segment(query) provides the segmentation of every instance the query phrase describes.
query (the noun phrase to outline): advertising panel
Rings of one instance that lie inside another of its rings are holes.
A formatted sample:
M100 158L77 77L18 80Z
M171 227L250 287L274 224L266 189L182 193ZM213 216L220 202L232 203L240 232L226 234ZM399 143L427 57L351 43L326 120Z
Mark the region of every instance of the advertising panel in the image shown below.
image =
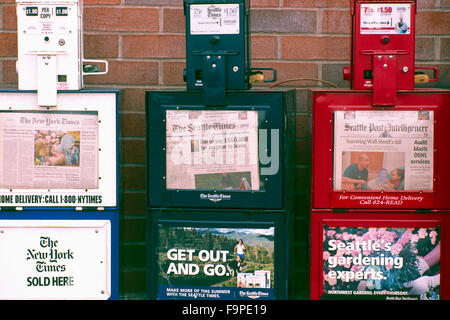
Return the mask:
M193 35L204 35L227 34L239 34L240 30L239 4L200 4L198 5L190 4L190 33Z
M1 219L0 224L0 275L0 299L24 300L45 299L107 299L111 297L111 231L111 223L107 220L8 220Z
M410 34L411 30L411 4L407 3L400 4L388 3L365 3L360 5L360 34Z
M197 299L201 300L218 299L274 299L275 295L275 247L274 243L275 233L274 227L262 228L235 228L191 227L169 226L159 225L158 240L158 299Z
M333 298L333 296L346 296L353 299L363 298L395 300L433 300L440 299L440 242L441 234L439 226L430 228L378 227L330 227L324 224L323 231L323 267L324 277L322 298Z
M357 212L345 213L332 213L328 211L314 211L311 216L311 256L310 277L311 299L341 300L448 300L448 276L446 271L448 260L448 212L423 214L414 212L400 213L391 210L375 211L362 210Z

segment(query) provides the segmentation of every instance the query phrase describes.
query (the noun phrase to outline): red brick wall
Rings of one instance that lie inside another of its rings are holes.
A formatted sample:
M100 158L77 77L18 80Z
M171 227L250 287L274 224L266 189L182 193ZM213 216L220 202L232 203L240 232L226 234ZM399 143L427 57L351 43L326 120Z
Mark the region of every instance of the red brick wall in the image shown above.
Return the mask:
M185 65L184 18L181 0L84 0L84 58L108 59L111 71L106 76L91 76L85 78L86 86L124 88L120 109L121 136L120 141L122 172L121 189L123 193L121 201L120 238L120 293L122 298L145 298L146 286L145 180L145 115L144 94L146 90L171 87L183 88L182 71ZM278 72L278 80L302 77L317 78L330 81L342 87L348 87L348 83L342 80L342 67L349 64L350 54L350 27L349 0L252 0L251 19L252 41L252 67L275 67ZM427 85L450 87L450 0L418 0L416 47L417 64L440 66L440 82ZM310 116L311 106L307 105L306 94L308 88L322 85L314 81L289 82L289 86L297 88L297 209L292 224L299 234L307 234L308 225L310 164ZM0 0L0 86L16 86L15 62L17 54L15 0ZM308 297L307 240L297 238L292 241L291 258L290 299L304 299Z

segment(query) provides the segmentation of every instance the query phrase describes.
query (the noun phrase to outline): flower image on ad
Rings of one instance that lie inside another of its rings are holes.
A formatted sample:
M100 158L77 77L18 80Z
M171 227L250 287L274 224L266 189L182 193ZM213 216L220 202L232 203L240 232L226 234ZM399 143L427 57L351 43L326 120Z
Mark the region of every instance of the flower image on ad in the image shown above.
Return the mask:
M391 300L432 299L439 299L440 275L440 228L402 228L330 227L324 224L323 235L323 290L324 298L329 298L346 296L353 299L387 299Z

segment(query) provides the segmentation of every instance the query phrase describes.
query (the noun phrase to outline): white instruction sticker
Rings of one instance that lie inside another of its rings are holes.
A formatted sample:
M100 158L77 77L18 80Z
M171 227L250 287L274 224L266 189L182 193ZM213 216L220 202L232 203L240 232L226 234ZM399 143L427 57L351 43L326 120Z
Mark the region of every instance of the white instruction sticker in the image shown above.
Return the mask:
M380 4L361 4L360 21L360 34L410 34L411 30L411 4Z
M240 30L239 21L239 4L217 4L213 5L208 4L200 5L190 5L190 31L192 35L198 35L202 34L206 35L211 34L239 34Z

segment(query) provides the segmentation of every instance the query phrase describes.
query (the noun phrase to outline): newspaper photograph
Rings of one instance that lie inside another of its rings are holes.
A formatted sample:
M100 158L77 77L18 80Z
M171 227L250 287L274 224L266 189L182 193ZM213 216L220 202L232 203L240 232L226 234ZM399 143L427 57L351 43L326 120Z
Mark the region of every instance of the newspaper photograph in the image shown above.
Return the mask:
M0 112L0 180L1 188L50 189L98 189L98 112L61 112L21 111L7 112Z
M335 190L433 190L433 130L434 116L433 111L426 110L416 111L388 111L384 110L370 111L347 111L334 111L334 156L333 185Z
M186 110L167 110L166 115L166 183L167 189L194 189L229 190L260 190L260 185L258 154L258 111Z

